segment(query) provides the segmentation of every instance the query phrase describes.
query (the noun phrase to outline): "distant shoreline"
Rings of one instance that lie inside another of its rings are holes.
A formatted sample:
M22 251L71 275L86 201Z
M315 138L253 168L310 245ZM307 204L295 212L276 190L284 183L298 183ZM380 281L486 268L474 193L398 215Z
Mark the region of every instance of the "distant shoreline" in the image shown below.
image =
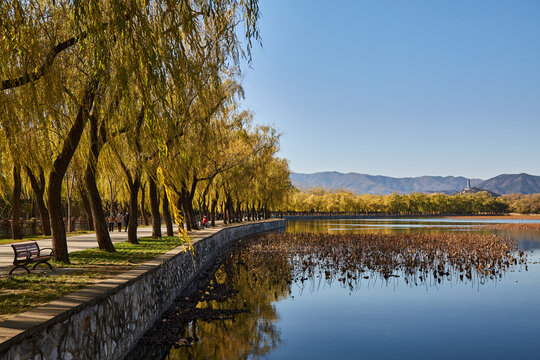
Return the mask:
M540 220L540 214L509 214L505 215L473 215L451 216L441 216L442 218L465 219L504 219L508 220L512 219L519 220Z
M401 215L379 214L332 214L302 214L294 215L285 213L282 218L289 220L312 220L320 219L318 220L331 219L366 219L389 218L444 218L449 219L492 220L540 220L540 214L517 214L495 215L417 215L407 214Z

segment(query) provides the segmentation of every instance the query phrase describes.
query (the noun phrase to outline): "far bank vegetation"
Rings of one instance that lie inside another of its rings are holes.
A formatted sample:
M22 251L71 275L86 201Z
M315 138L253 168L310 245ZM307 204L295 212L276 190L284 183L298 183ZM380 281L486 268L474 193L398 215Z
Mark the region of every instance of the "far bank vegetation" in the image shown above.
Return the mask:
M307 191L294 190L291 194L285 207L286 211L300 213L350 213L410 215L491 214L519 213L524 214L535 214L540 213L540 194L525 195L517 194L505 195L495 198L485 191L474 194L462 194L451 195L439 193L433 193L427 194L423 193L401 194L395 193L388 195L356 194L350 191L342 190L327 190L320 188L315 188Z

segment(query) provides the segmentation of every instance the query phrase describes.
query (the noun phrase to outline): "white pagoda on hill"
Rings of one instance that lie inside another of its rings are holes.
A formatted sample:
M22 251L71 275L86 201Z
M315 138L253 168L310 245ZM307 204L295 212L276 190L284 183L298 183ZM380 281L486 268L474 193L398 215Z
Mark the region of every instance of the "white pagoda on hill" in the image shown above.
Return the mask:
M476 187L471 187L471 184L470 179L467 179L467 183L466 188L460 191L460 194L473 194L484 191L491 195L495 197L500 196L500 195L488 190Z

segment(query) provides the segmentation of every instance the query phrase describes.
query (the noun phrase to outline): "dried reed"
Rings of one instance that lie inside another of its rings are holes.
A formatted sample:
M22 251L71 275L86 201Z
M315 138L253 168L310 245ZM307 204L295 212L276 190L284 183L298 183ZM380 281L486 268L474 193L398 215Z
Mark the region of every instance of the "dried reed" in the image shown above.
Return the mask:
M336 276L340 282L351 284L361 278L368 278L375 275L385 279L403 277L407 283L423 283L427 281L434 281L440 283L444 280L470 281L474 278L482 282L488 279L502 278L503 272L511 270L527 262L527 253L517 250L517 242L511 238L491 235L464 233L437 233L399 234L368 233L340 235L323 233L278 234L273 233L265 235L248 246L247 251L256 254L288 258L293 268L293 280L302 282L316 276L331 280Z

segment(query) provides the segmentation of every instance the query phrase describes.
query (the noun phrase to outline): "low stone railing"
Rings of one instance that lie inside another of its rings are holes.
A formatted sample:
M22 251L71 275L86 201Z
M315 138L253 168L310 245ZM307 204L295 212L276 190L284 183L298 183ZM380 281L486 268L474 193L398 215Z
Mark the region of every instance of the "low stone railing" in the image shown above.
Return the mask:
M123 359L136 344L138 340L161 316L173 303L173 302L194 279L197 274L194 269L201 271L213 264L224 249L235 241L243 237L261 232L285 229L285 220L271 220L261 222L226 227L209 236L194 240L195 255L192 262L192 256L178 247L156 258L114 278L106 280L0 323L0 360L24 359Z

